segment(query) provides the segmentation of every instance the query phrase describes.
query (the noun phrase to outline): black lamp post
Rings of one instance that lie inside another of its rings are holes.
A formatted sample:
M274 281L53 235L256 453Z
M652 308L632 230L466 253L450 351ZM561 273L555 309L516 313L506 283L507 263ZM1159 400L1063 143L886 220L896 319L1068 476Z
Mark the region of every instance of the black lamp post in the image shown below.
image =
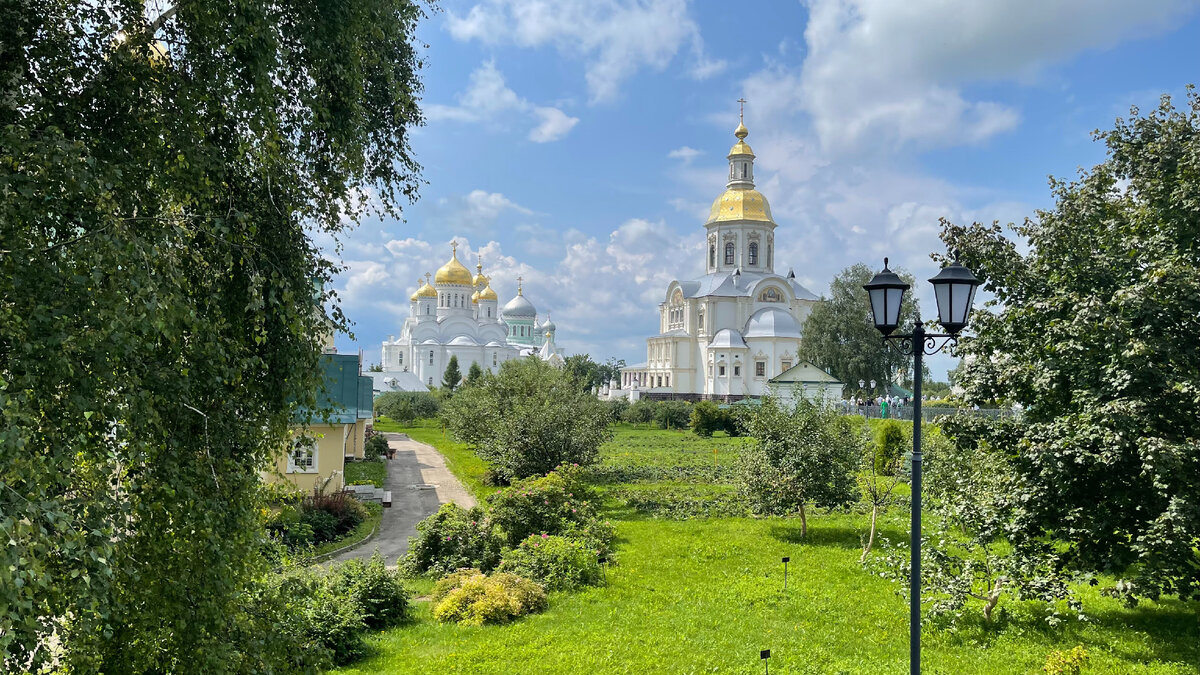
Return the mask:
M914 359L912 488L911 514L910 643L910 675L920 675L920 563L922 491L921 410L922 356L936 354L948 345L956 343L958 334L967 324L975 290L980 283L969 270L959 264L956 253L954 262L929 280L935 291L939 320L946 334L926 333L920 317L915 322L910 335L891 335L898 326L903 294L911 287L888 268L888 258L884 260L885 266L864 288L868 293L875 327L883 334L885 343L893 345L905 354L911 354Z

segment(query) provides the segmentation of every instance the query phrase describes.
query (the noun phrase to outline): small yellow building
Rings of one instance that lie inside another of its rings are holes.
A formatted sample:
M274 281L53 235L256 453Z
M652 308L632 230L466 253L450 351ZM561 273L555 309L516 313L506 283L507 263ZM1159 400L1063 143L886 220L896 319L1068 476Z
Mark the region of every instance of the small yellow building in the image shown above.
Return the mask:
M324 377L324 388L318 395L317 411L306 411L292 430L290 445L278 460L274 471L263 476L268 481L287 480L308 493L318 486L328 493L344 488L344 466L346 457L363 458L366 422L373 417L372 378L361 375L361 363L358 355L325 354L320 357Z

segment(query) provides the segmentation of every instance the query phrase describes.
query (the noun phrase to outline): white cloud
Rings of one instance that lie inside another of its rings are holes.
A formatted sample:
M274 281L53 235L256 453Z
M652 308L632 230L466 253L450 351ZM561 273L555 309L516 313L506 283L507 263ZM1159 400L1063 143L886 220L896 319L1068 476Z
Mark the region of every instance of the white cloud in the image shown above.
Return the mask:
M968 99L962 85L975 81L1029 79L1044 65L1088 49L1104 49L1130 37L1142 36L1164 28L1193 4L1184 0L1133 2L1125 0L1008 0L988 2L947 3L942 0L810 0L810 18L805 31L807 55L795 101L811 114L816 133L825 148L860 150L873 145L930 147L979 142L1018 125L1019 112L998 102Z
M529 139L535 142L542 143L559 140L563 137L579 122L579 118L568 116L557 108L540 106L533 109L534 113L541 119L541 123L529 132Z
M505 82L503 75L496 67L494 61L486 61L471 74L468 88L457 96L460 105L426 104L423 110L430 121L448 120L471 123L492 121L505 113L518 112L532 117L539 122L529 133L528 138L535 142L542 143L560 140L579 122L579 118L569 116L557 107L537 106L516 94Z
M690 162L704 152L687 146L683 146L668 153L668 157L671 158L681 159L685 162Z
M480 189L476 189L467 194L441 198L435 205L434 216L439 225L451 231L465 231L476 235L487 233L491 227L504 213L509 212L530 215L534 212L514 202L501 193L491 193Z
M615 99L622 82L642 67L663 70L685 44L690 44L694 62L690 69L692 77L703 80L725 69L725 62L706 57L698 26L689 16L686 0L485 0L472 7L464 16L448 11L446 27L454 38L462 41L477 40L487 44L514 44L524 47L552 46L561 54L584 60L590 99L593 103Z

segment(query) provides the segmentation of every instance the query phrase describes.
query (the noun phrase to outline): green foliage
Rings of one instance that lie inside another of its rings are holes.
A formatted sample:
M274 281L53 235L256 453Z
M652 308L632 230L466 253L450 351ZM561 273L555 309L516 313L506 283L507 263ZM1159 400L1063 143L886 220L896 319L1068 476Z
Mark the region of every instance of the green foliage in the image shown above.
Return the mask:
M430 419L439 416L441 404L437 396L430 392L385 392L375 399L374 409L376 416L385 416L391 420L400 424L409 424L418 419Z
M466 510L452 503L441 505L437 512L417 524L418 536L409 539L409 550L401 562L402 568L413 574L435 573L444 574L463 568L473 567L489 571L499 564L502 540L493 530L493 526L481 508L477 507Z
M624 421L624 415L631 404L627 398L622 397L603 402L608 412L610 423L616 423Z
M887 475L896 473L905 452L911 448L912 440L905 430L912 424L892 419L885 419L874 427L873 447L874 451L874 469L877 474Z
M564 363L563 370L571 376L579 385L582 390L590 391L595 388L604 387L612 381L620 379L620 370L626 366L624 359L609 358L603 365L592 360L588 354L576 354L567 357Z
M367 439L364 445L364 459L367 461L377 461L381 455L386 455L389 447L387 439L382 434L376 434Z
M1010 229L1022 243L1011 240L998 224L961 226L944 223L942 239L973 269L996 300L971 317L976 336L962 342L963 372L956 374L969 402L1007 400L1025 407L1021 426L956 419L946 423L946 433L962 445L988 444L1010 457L1012 500L1019 503L1002 525L1018 542L1048 535L1065 543L1064 561L1079 572L1121 570L1134 594L1153 598L1165 593L1200 599L1200 427L1195 423L1200 391L1200 351L1195 348L1200 326L1200 238L1195 235L1200 211L1194 196L1200 189L1200 95L1189 87L1186 105L1177 110L1167 96L1149 115L1138 111L1097 136L1107 144L1108 158L1073 182L1053 181L1054 208Z
M284 505L267 520L265 528L291 551L299 551L339 539L347 534L369 517L365 506L345 493L326 495L317 490L295 505Z
M433 609L433 616L439 621L478 626L483 624L504 623L529 613L541 611L547 606L544 588L534 582L509 573L496 573L489 576L481 574L455 576L456 585L445 590L445 594Z
M502 535L508 546L516 546L532 535L546 534L571 536L587 540L589 546L606 554L613 537L612 529L600 520L591 501L591 490L582 482L580 472L572 467L561 467L545 476L522 480L487 497L490 519Z
M755 513L777 515L800 512L805 534L808 528L804 505L811 502L823 507L834 507L848 504L856 498L855 474L864 449L861 437L852 433L850 425L835 407L818 404L801 397L790 408L767 396L760 406L744 409L740 423L755 442L741 454L739 466L739 490Z
M690 425L694 433L699 436L710 437L717 431L724 431L730 436L736 436L740 434L736 418L729 409L722 409L713 401L699 401L693 406L690 421Z
M470 385L477 384L484 376L483 370L476 361L472 361L464 384Z
M1070 650L1060 650L1052 651L1047 657L1043 671L1049 675L1079 675L1084 664L1086 664L1089 658L1087 650L1080 644Z
M462 383L463 378L459 366L458 360L456 355L452 355L449 360L444 372L442 380L442 388L448 392L454 392L457 387Z
M869 265L857 263L841 271L830 283L830 297L815 305L806 321L799 351L800 359L809 361L821 368L828 368L845 386L842 394L849 396L859 393L857 382L875 380L880 384L891 381L895 373L902 371L911 379L912 359L884 345L871 319L869 300L863 285L869 282L875 272ZM920 314L915 294L905 293L900 316L902 329L910 329ZM912 276L895 268L902 279L911 284L915 282Z
M668 400L655 402L654 423L661 429L686 429L690 424L692 405L684 401L677 401Z
M329 287L338 268L309 237L334 238L364 213L367 193L394 215L421 182L408 145L409 128L421 124L415 27L423 12L408 0L347 0L332 17L326 5L180 0L159 17L163 4L97 0L5 4L0 65L0 448L0 651L0 662L37 672L57 657L62 671L224 673L273 651L276 634L240 630L241 600L253 592L262 572L259 473L276 459L296 409L314 406L322 336L348 327ZM53 633L61 652L42 648Z
M602 573L598 559L599 551L589 547L587 543L578 539L542 534L528 536L518 547L507 552L498 568L502 572L509 572L540 583L547 590L571 590L584 586L600 584Z
M382 556L376 551L367 563L356 559L349 560L334 568L330 573L329 586L334 595L360 607L365 625L372 629L386 628L398 624L406 618L409 597L398 573L386 569Z
M654 402L644 398L640 398L625 408L622 414L622 420L631 424L647 424L654 420L656 411L656 406Z
M443 415L449 428L458 440L475 446L480 457L487 461L504 478L511 480L545 473L564 463L590 464L595 461L599 445L610 436L605 406L594 396L580 389L572 376L534 357L505 362L496 377L487 377L478 385L462 390L443 406Z

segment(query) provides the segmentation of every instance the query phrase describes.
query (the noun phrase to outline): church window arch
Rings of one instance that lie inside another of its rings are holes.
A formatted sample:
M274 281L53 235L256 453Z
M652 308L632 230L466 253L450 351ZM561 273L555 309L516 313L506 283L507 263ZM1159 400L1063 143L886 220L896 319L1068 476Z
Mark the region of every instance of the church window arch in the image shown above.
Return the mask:
M734 256L735 248L733 243L731 241L725 245L725 265L732 265L734 262Z
M403 352L399 352L398 355L398 363L403 366L404 360L404 356Z
M748 249L748 256L750 265L758 265L758 242L750 242Z
M709 255L709 267L716 267L716 251L715 244L710 244Z
M429 354L429 364L433 366L434 360L434 351L430 349Z
M741 177L746 179L747 175L747 164L742 162L741 167Z
M705 313L703 309L698 310L698 328L703 329L704 327L704 317Z

